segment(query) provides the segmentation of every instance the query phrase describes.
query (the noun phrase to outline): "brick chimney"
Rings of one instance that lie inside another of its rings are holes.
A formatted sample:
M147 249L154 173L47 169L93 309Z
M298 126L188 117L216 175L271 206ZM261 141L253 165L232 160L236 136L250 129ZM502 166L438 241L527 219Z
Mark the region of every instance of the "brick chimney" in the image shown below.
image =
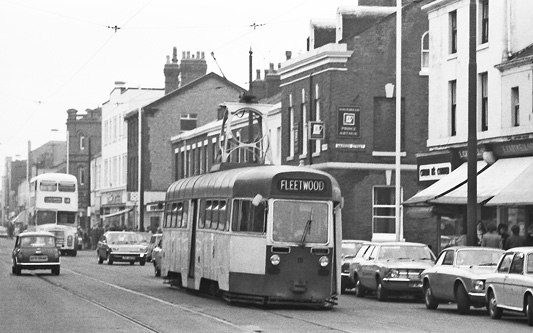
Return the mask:
M174 46L173 51L172 63L169 56L167 56L167 62L164 67L165 83L165 95L172 91L178 89L180 85L180 67L178 63L177 56L177 50Z
M274 68L274 64L270 62L270 66L268 71L265 76L266 86L266 97L271 97L280 92L280 84L281 82L280 75Z
M182 54L181 65L180 63L181 75L181 82L180 86L183 86L201 77L206 75L207 68L207 64L205 58L205 52L197 52L195 57L193 53L192 58L190 51L184 52Z

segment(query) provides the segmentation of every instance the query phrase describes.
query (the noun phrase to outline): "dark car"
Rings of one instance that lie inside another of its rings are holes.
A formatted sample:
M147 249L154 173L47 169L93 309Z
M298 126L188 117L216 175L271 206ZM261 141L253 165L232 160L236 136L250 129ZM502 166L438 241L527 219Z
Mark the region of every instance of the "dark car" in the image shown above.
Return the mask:
M20 234L16 237L15 244L12 254L12 274L21 275L21 270L45 270L50 269L53 275L60 275L60 251L56 244L55 236L51 233L47 232L25 232Z
M145 265L147 252L147 243L134 232L122 231L108 231L101 236L98 242L96 250L99 264L102 264L106 260L109 265L111 265L115 262L129 262L132 266L135 262L139 262L141 266Z
M491 318L496 319L500 319L503 314L503 310L526 315L529 326L533 326L533 247L516 247L506 251L499 262L496 271L486 279L487 289L486 295Z
M422 295L422 287L421 272L434 265L435 257L433 253L428 246L420 243L400 242L385 242L383 243L372 243L363 255L363 259L359 262L353 265L353 280L355 283L355 292L357 297L364 297L367 292L375 291L378 300L383 301L387 299L389 295L393 294Z
M365 242L361 240L342 240L341 245L341 293L344 293L346 289L351 289L355 287L355 285L351 279L349 274L350 264L353 258L354 258L361 247Z
M487 274L494 272L496 266L504 251L500 249L483 247L467 246L461 246L457 247L451 247L444 250L439 254L436 264L432 267L425 270L422 274L426 308L431 309L436 309L440 303L456 302L459 313L464 314L468 313L471 306L478 308L486 306L485 293L485 281Z

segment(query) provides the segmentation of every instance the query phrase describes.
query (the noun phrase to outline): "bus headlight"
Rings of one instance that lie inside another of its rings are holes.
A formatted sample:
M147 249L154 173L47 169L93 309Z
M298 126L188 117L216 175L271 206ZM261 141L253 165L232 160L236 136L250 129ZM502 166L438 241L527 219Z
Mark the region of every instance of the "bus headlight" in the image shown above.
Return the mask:
M328 266L329 262L329 258L326 256L322 256L321 258L320 256L319 262L321 267L325 267Z
M280 256L276 254L275 254L271 256L270 259L272 265L275 266L279 265L280 261Z

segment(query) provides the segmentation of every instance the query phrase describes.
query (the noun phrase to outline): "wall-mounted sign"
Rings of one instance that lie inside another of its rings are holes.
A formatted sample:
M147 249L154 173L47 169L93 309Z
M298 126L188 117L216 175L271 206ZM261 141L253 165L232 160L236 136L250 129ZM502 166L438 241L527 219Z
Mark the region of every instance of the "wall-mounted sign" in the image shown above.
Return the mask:
M309 139L312 140L324 140L325 138L324 122L320 121L309 121L309 127L308 125L309 131Z
M338 122L337 126L338 130L338 136L343 137L360 137L360 108L353 106L338 106Z
M420 165L419 168L419 181L425 181L438 180L449 174L451 171L451 162L446 162L444 163L440 163Z
M360 150L364 150L366 146L365 144L360 144L342 143L336 143L335 146L336 149L341 149Z

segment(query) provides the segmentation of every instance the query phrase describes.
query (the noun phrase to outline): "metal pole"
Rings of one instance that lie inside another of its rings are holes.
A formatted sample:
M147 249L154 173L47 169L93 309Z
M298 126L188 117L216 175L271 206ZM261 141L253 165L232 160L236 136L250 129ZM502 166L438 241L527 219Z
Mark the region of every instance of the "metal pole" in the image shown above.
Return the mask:
M401 178L400 171L401 157L400 159L401 151L401 96L402 92L401 87L401 58L402 52L401 43L402 33L401 35L402 13L402 0L397 0L396 7L396 34L397 32L396 41L396 136L395 159L395 225L396 241L400 241L402 237L401 222L401 209L400 205L401 197Z
M70 173L69 166L69 160L70 162L69 156L70 138L69 132L67 129L66 134L66 174L68 174Z
M469 13L469 53L468 76L468 131L467 154L467 167L468 171L467 190L467 219L466 223L467 245L472 246L477 244L477 235L476 231L477 219L477 126L476 122L477 110L477 74L476 51L476 0L470 0Z
M143 232L144 230L144 201L142 181L142 107L139 107L138 112L138 192L139 214L139 231Z

